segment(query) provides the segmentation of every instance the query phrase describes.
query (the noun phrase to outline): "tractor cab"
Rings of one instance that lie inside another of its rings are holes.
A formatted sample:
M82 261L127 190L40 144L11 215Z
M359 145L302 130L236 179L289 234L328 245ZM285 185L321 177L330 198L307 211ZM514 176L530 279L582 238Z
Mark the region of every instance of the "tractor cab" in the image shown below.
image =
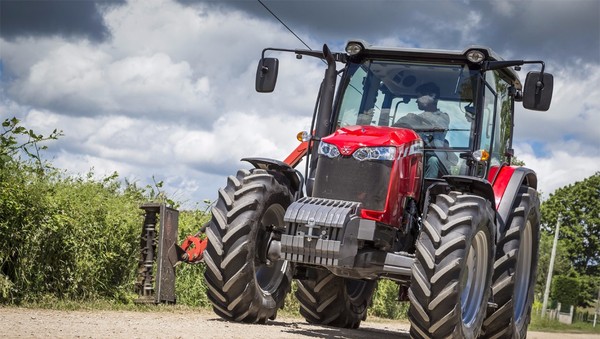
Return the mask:
M340 86L334 109L335 129L353 125L407 128L416 131L423 141L425 158L424 165L427 179L436 179L446 175L466 175L485 178L491 167L511 162L512 120L515 101L522 98L522 86L515 71L510 68L495 69L495 63L501 62L489 48L473 47L461 52L429 50L395 50L367 46L364 42L354 41L348 44L349 57ZM531 81L543 79L543 74L530 75ZM552 83L548 81L545 91L551 91ZM434 170L427 170L429 165L435 166Z

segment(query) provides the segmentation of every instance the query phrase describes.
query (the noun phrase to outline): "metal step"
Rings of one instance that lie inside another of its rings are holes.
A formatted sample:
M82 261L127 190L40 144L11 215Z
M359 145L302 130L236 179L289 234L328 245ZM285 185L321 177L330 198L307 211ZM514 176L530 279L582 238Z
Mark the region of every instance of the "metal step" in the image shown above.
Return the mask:
M406 276L411 276L412 266L415 259L414 255L410 254L406 252L398 252L394 253L387 253L383 268L384 272L390 274Z

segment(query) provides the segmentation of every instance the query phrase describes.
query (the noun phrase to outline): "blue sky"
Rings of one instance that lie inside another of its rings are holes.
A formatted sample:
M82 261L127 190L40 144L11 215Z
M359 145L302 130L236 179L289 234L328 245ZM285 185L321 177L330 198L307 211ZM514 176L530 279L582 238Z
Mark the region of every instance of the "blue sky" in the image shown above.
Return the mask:
M92 167L98 177L115 172L142 185L152 182L152 176L165 182L167 193L190 206L205 199L216 199L217 189L226 184L226 176L248 166L238 161L245 156L259 156L283 159L297 144L295 133L308 128L324 67L319 62L282 55L278 89L269 95L254 93L254 73L261 50L266 47L303 48L302 44L256 1L173 1L159 0L105 1L1 1L0 38L0 118L17 116L29 127L46 134L58 127L66 136L50 144L47 155L56 166L75 174L86 174ZM348 39L360 38L379 45L462 50L470 44L487 45L505 58L546 60L546 70L555 76L554 100L549 112L535 112L517 108L514 145L517 156L538 173L540 188L546 196L557 188L589 176L600 168L600 0L470 1L262 1L315 50L327 42L333 50L341 50ZM523 80L529 67L520 72Z

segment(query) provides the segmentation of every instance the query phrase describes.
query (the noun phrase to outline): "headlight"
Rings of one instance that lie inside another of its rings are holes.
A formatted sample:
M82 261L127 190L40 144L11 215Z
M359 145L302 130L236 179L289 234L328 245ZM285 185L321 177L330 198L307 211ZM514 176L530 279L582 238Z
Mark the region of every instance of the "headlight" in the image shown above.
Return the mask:
M345 50L348 55L355 55L361 52L363 48L363 47L360 43L356 42L349 42L346 47Z
M485 58L485 57L484 53L478 50L469 50L466 54L468 61L478 64L482 62Z
M353 157L357 160L361 161L370 160L394 160L396 153L396 147L363 147L358 149L353 153Z
M330 158L334 158L339 156L341 154L340 153L338 149L335 145L329 144L325 142L321 141L319 144L318 154L326 156Z

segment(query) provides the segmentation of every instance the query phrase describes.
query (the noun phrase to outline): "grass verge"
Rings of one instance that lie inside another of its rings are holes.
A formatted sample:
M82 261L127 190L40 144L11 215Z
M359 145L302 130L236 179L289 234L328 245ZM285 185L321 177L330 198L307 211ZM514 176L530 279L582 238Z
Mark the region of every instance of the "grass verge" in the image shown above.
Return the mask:
M600 334L600 319L594 328L593 323L585 322L575 322L570 325L561 323L558 321L545 318L541 318L541 316L533 314L529 330L531 331L550 332L573 333L581 333Z

